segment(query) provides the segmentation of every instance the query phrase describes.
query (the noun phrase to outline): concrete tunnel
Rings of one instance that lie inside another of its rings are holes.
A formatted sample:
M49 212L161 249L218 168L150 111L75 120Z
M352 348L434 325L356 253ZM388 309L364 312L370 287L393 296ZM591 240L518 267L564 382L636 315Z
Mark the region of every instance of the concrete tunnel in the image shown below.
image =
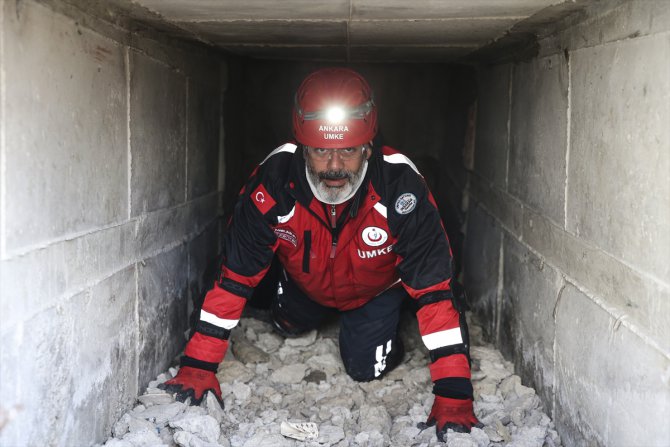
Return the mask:
M670 444L670 67L670 3L664 0L490 0L464 1L339 0L324 2L247 0L0 0L0 262L0 446L80 446L106 442L116 421L133 406L148 384L172 365L185 344L191 312L207 286L231 206L247 175L272 149L291 138L290 115L293 94L302 77L317 67L342 64L357 69L371 82L380 111L380 129L386 141L416 162L438 201L476 321L482 326L483 337L506 357L525 386L533 387L565 446L666 446ZM346 438L335 445L375 445ZM517 443L491 440L491 445L551 445Z

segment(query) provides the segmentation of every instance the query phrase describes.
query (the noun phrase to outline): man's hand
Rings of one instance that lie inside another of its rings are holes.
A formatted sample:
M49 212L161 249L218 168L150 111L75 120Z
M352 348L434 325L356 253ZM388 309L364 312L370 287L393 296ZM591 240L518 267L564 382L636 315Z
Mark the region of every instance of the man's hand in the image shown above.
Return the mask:
M183 402L188 398L191 398L190 405L199 405L207 391L211 391L214 394L222 408L224 407L222 399L220 386L214 372L192 367L182 366L175 377L158 386L159 388L169 392L176 392L176 400Z
M472 427L480 424L473 412L473 401L470 399L459 399L447 398L436 395L432 409L424 428L435 425L437 436L440 441L445 442L445 435L449 429L459 432L469 433Z

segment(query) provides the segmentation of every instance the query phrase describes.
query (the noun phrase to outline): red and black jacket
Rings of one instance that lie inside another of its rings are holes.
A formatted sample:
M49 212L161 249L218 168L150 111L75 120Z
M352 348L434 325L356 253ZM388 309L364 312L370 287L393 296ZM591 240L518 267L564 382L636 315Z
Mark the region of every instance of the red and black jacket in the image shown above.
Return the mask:
M275 253L290 277L309 297L320 304L342 310L360 307L386 289L399 283L420 306L417 316L423 341L431 352L431 374L433 381L447 377L471 377L467 356L467 338L461 327L459 313L454 309L451 290L452 262L451 250L434 201L423 179L412 162L402 154L386 146L372 152L364 182L351 200L340 223L332 230L325 205L313 196L307 181L302 150L294 144L284 144L273 151L255 170L241 192L225 237L222 272L219 279L205 297L196 331L187 346L182 364L214 370L225 355L230 331L237 323L247 300L268 269Z

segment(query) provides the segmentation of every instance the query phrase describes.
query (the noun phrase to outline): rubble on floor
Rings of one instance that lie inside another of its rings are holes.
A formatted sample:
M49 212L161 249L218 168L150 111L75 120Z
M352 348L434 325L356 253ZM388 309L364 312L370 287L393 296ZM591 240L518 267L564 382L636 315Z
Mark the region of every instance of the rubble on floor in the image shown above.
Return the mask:
M364 383L355 382L344 372L337 345L337 325L331 325L298 338L284 339L272 332L269 324L253 319L243 318L234 332L230 351L218 371L225 411L210 393L200 407L187 406L157 388L158 384L174 376L178 369L172 368L151 382L135 408L125 414L113 427L113 437L105 443L106 447L172 446L191 447L269 447L296 446L315 447L336 446L401 447L446 445L437 440L434 427L421 431L416 425L425 422L433 401L428 366L428 356L419 336L415 321L401 329L407 349L404 362L381 380ZM470 434L448 432L446 444L450 447L508 446L513 447L559 447L561 443L552 421L543 411L540 401L534 390L522 385L511 364L503 359L499 351L481 340L481 328L471 323L473 374L476 415L484 425L482 429L474 428ZM318 439L301 441L280 435L281 422L314 422L318 429Z

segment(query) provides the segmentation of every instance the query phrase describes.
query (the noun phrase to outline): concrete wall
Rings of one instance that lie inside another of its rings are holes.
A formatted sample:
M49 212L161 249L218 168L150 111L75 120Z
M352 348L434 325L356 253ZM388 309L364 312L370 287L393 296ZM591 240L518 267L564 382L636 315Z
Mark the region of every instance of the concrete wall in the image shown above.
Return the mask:
M219 184L221 100L226 78L221 57L197 46L172 42L145 30L137 34L59 1L47 2L0 0L0 156L2 177L0 191L0 297L0 420L14 416L0 431L0 445L89 445L109 436L111 425L132 403L139 390L167 366L184 345L188 307L202 286L202 272L218 251L221 191Z
M529 61L480 68L475 160L469 188L470 206L466 236L465 277L476 310L483 318L489 335L513 361L527 382L537 387L566 445L667 445L670 434L670 166L670 9L665 1L618 1L590 7L584 14L567 18L555 32L540 39L540 55Z

